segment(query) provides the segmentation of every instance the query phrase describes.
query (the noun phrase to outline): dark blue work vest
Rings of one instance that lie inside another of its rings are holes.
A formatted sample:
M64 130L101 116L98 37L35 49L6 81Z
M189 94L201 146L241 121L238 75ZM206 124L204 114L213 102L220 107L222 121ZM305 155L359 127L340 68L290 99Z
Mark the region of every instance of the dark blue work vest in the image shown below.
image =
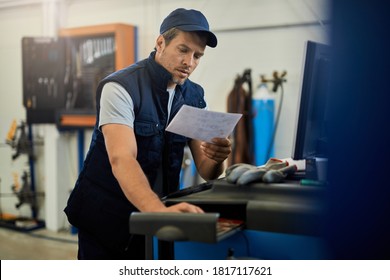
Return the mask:
M137 144L137 158L152 187L154 186L159 168L163 166L163 195L173 191L177 190L182 162L184 147L188 138L165 131L166 126L169 122L167 108L169 95L167 91L167 85L171 78L170 72L154 61L155 51L148 58L112 74L102 80L97 89L97 122L95 126L90 147L81 172L69 200L65 211L71 224L88 231L107 243L109 238L114 243L118 242L118 231L122 232L123 238L128 235L128 218L131 211L136 211L135 207L128 201L113 174L106 149L103 135L98 127L100 106L100 98L103 86L108 82L115 82L121 84L127 91L133 100L135 117L134 128ZM201 108L205 108L204 92L201 86L188 80L182 85L176 86L174 99L170 113L170 120L174 117L183 104ZM99 228L98 222L111 226L111 230ZM99 219L93 224L90 216L100 215ZM106 215L106 212L112 212L113 216Z

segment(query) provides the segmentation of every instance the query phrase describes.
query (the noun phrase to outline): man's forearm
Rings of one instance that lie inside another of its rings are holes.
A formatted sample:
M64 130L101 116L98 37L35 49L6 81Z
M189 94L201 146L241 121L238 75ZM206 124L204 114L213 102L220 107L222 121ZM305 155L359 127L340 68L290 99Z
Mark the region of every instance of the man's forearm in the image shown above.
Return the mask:
M224 166L225 166L224 162L220 163L217 163L216 161L209 159L204 159L201 165L198 169L200 175L203 179L208 180L213 180L218 178L224 171Z
M144 212L156 212L166 208L157 195L153 192L147 179L141 168L138 163L135 159L123 159L119 161L112 165L112 168L114 175L118 181L124 193L127 198L139 211Z

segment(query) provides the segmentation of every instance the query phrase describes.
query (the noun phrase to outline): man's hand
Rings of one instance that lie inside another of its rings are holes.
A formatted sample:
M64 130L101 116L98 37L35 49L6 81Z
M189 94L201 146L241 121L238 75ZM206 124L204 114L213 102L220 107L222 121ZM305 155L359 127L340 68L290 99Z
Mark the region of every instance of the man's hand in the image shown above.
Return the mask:
M218 163L221 163L225 161L228 157L232 150L231 149L231 142L229 139L225 138L212 138L212 143L202 142L201 145L201 149L206 157Z
M166 211L169 212L174 212L191 213L204 213L204 211L199 207L192 204L187 203L185 202L181 202L183 203L176 204L166 208Z
M184 202L179 203L168 207L166 206L161 202L160 205L158 205L154 207L149 207L140 212L149 212L162 213L166 212L175 213L204 213L204 211L199 207L195 205Z

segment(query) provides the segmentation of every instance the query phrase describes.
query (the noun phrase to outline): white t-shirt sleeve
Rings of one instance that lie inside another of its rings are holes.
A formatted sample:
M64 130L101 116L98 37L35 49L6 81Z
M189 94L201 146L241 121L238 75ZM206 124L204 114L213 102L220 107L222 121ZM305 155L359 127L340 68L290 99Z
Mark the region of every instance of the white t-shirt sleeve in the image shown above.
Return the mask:
M99 130L102 125L107 124L113 123L118 124L123 124L133 128L135 116L134 113L134 105L132 100L130 96L124 88L120 84L113 82L107 82L103 87L100 102L99 125Z

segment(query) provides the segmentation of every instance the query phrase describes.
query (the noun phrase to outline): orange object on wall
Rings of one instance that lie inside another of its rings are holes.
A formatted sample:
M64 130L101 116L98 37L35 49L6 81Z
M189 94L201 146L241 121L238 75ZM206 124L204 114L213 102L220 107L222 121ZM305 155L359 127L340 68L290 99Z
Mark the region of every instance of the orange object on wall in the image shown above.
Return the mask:
M132 64L136 61L136 27L129 25L117 23L113 24L109 24L71 28L61 29L59 32L59 37L75 41L78 40L86 40L100 37L101 36L111 36L114 38L115 50L115 71L126 67ZM95 112L90 110L80 114L80 110L76 110L74 113L68 110L64 110L58 119L58 124L60 128L78 127L85 128L94 126L96 119ZM96 85L102 77L95 77L96 81ZM97 88L92 88L93 92L95 92Z
M134 26L118 23L113 24L108 24L91 26L59 29L59 37L67 37L71 38L84 37L84 38L97 36L104 35L113 34L115 39L116 50L115 57L115 66L116 70L121 69L135 62L136 54L136 44L135 40L136 32L136 27Z

